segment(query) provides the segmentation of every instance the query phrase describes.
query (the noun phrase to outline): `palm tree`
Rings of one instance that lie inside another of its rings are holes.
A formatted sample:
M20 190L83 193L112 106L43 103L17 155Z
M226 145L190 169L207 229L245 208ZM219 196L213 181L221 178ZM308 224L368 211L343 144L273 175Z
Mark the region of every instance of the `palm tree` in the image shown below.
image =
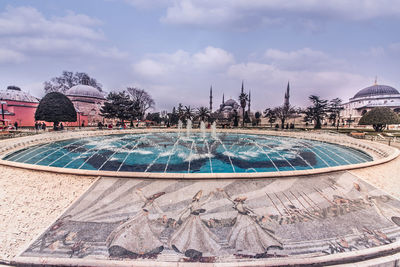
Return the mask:
M186 120L193 120L194 114L193 109L189 106L185 106L184 111L184 115L183 115Z
M244 127L245 115L245 109L247 102L249 99L248 94L244 93L244 88L243 83L242 81L242 85L241 94L239 95L239 99L242 110L242 117L243 115L242 123L242 127Z
M182 120L181 121L185 119L183 106L180 102L177 109L177 112L178 120Z
M199 107L197 111L197 115L200 120L200 121L204 121L209 118L210 118L211 114L210 115L210 110L206 107Z

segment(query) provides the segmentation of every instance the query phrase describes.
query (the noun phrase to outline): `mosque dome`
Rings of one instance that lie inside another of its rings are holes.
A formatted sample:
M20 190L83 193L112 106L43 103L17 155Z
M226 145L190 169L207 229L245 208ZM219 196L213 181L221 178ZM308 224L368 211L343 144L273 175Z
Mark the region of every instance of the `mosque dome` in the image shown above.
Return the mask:
M390 86L385 85L381 85L375 84L375 85L365 88L361 90L354 95L353 99L357 98L366 97L376 96L385 95L400 95L400 94L398 90Z
M65 94L66 96L70 96L87 97L100 99L104 99L104 94L94 87L87 85L80 84L72 87L68 90L67 90Z
M225 106L229 106L234 107L238 105L239 104L235 101L236 100L231 99L227 100L224 104Z
M0 90L0 100L18 101L25 102L33 103L37 103L39 102L37 98L33 96L26 92L22 91L19 87L15 86L8 86L6 90Z

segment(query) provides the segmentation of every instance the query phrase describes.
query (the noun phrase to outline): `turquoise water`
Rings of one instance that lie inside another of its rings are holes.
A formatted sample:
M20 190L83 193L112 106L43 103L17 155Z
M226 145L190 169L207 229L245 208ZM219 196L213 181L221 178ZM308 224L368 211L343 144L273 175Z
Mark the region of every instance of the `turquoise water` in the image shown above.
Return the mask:
M360 163L372 161L372 157L362 151L340 145L310 140L263 135L217 133L216 139L207 134L203 138L202 134L191 134L188 138L185 134L171 133L148 133L144 134L126 134L92 137L54 142L30 147L17 151L6 156L5 160L45 166L89 170L99 170L129 172L186 173L219 173L288 171L321 168Z

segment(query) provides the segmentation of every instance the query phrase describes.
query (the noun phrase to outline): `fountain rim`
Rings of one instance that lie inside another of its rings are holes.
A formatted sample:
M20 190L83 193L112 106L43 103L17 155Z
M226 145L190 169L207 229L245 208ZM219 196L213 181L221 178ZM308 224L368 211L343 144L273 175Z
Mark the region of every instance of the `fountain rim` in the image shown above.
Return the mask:
M343 171L374 166L388 162L396 158L400 155L400 151L396 148L366 140L359 140L345 135L331 135L327 133L320 133L314 134L310 132L295 132L260 130L236 129L218 129L217 133L233 133L275 136L297 138L325 142L357 149L362 151L373 157L372 161L362 163L314 169L289 171L240 173L173 173L139 172L125 172L73 169L38 165L8 161L3 159L8 154L24 148L53 141L60 141L79 138L109 135L155 133L160 132L165 133L178 132L178 129L130 129L126 130L81 131L60 133L58 132L50 132L43 134L26 137L15 138L11 143L9 139L0 141L0 149L4 143L8 145L0 150L0 165L20 168L38 171L43 171L62 174L123 178L175 179L237 179L272 178L302 176L327 173L339 171ZM193 132L200 132L200 129L193 129ZM340 136L340 140L337 139L338 136Z

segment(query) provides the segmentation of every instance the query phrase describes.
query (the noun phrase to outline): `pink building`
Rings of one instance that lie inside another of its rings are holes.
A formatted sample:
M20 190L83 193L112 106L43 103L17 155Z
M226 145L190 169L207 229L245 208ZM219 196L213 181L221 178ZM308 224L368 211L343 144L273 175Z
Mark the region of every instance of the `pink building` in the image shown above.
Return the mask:
M35 123L34 115L39 102L39 100L35 97L26 92L22 91L19 87L13 86L8 86L6 90L0 90L0 100L3 104L3 110L5 119L9 125L14 125L15 122L17 122L19 126L33 126ZM2 115L0 110L0 120Z
M64 125L69 126L81 126L82 124L85 126L97 126L97 122L104 122L103 118L100 114L100 109L106 100L103 93L91 86L82 84L71 87L65 94L72 102L77 112L77 122L64 122ZM23 91L19 87L13 86L8 86L6 90L0 90L0 101L3 105L4 118L8 125L14 125L15 121L20 126L29 126L33 127L36 123L34 118L37 107L39 103L39 99ZM2 118L1 109L0 110L0 120Z
M105 100L104 94L97 89L88 85L80 84L70 88L65 94L72 102L77 112L77 123L71 123L68 125L82 125L82 123L86 126L97 126L98 122L103 122L103 118L100 114L100 107L104 104Z

